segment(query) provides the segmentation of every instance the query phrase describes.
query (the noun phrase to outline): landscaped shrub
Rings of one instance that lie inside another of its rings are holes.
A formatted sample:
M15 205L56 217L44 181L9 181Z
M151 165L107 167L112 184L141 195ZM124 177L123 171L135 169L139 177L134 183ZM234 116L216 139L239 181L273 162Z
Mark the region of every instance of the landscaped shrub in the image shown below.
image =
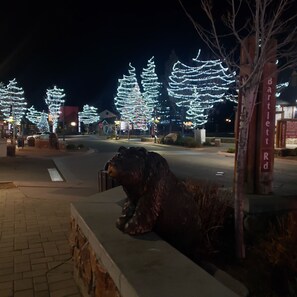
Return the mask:
M296 296L295 294L290 295L289 292L297 292L297 281L296 277L297 273L297 248L296 250L297 242L297 211L292 211L285 214L283 214L276 217L276 221L271 223L269 229L263 236L259 244L256 248L259 256L263 257L272 266L272 280L271 278L273 289L283 294L285 292L286 294L280 296Z
M177 145L188 147L192 147L191 148L199 146L199 144L195 141L193 137L185 136L181 136L179 133L177 139L175 143Z
M210 140L206 140L203 144L203 146L213 146Z
M85 147L84 144L78 144L77 147L77 149L83 149Z
M278 150L276 155L279 156L283 157L292 156L297 156L297 148L293 149L288 149L288 148L286 149L282 149Z
M29 146L35 146L35 138L33 137L30 137L30 139L29 137L27 141L28 145Z
M218 184L188 180L185 182L188 189L192 194L198 206L200 218L199 224L200 226L199 238L201 245L197 248L199 248L198 254L203 254L206 256L218 252L218 246L223 247L221 240L221 237L224 231L224 227L229 219L232 225L233 219L232 194L230 191L221 189ZM233 234L229 234L228 236L233 236Z
M69 144L67 144L66 147L67 150L75 150L76 149L76 145L71 143Z
M227 153L235 153L236 149L235 148L231 148L231 147L227 149Z

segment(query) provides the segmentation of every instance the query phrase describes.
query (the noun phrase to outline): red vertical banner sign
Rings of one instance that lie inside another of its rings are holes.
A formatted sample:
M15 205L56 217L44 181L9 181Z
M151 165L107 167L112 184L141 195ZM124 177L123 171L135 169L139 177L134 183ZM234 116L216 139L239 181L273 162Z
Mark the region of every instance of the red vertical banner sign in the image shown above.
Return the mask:
M275 129L275 110L276 100L275 96L276 90L276 63L267 63L263 70L263 76L262 87L260 91L261 96L260 103L260 115L259 119L260 129L260 145L259 149L260 155L259 162L259 177L258 192L264 194L268 194L272 192L273 169L274 161L274 151Z

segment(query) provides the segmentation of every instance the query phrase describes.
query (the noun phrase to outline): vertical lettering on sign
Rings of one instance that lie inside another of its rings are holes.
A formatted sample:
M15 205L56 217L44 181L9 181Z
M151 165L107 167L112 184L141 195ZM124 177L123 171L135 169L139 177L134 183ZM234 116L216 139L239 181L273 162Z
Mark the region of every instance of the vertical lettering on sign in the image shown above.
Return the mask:
M274 147L274 132L275 126L274 122L275 96L275 78L271 77L266 78L263 83L262 102L262 120L261 127L262 131L261 152L261 172L268 172L272 170L272 161L273 156L272 154ZM267 75L270 69L268 67L265 74Z

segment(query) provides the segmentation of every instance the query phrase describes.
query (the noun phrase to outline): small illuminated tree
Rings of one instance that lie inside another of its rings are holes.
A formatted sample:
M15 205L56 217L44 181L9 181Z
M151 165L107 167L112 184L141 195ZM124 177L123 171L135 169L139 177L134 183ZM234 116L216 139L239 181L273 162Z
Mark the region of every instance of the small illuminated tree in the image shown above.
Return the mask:
M44 133L45 132L49 132L50 130L50 129L48 121L48 115L43 111L40 116L39 121L38 120L37 126L40 132Z
M197 92L196 88L195 87L193 92L194 99L190 101L189 108L186 113L187 113L186 118L190 121L192 122L193 127L201 126L207 122L208 116L209 115L205 114L205 110L209 110L212 106L213 105L207 106L204 101L202 103Z
M123 75L123 78L119 79L118 82L117 93L114 99L115 105L117 109L121 116L121 121L128 122L128 128L132 124L134 117L134 108L136 103L137 97L134 90L135 86L138 85L135 69L130 62L129 64L128 75Z
M24 92L22 88L17 86L17 82L16 79L12 79L14 80L9 81L8 85L1 90L1 110L4 115L6 120L10 120L11 117L14 123L14 124L19 125L23 116L25 115L27 108L27 103L24 96Z
M14 145L15 141L16 131L16 126L20 124L22 119L26 112L27 107L27 103L24 97L24 92L22 88L17 86L17 82L15 78L9 82L7 86L1 88L1 110L3 114L5 119L10 122L13 130L12 133L12 142Z
M48 106L49 113L52 123L52 131L55 132L57 128L58 121L61 111L61 107L64 103L65 101L63 98L65 97L64 90L60 89L55 86L51 89L47 89L45 101Z
M158 81L158 77L155 71L156 65L155 67L154 57L153 57L148 60L147 67L143 69L142 73L141 74L141 79L142 77L141 83L143 91L142 93L144 101L145 101L148 109L150 113L150 117L151 119L154 115L154 109L156 108L160 94L160 89L162 84Z
M98 112L96 107L92 106L86 104L86 105L83 106L83 111L78 113L78 118L80 123L81 122L85 125L87 125L87 131L89 134L89 127L90 125L99 121L99 117Z
M29 108L28 109L26 114L26 118L32 123L38 125L36 124L40 121L42 113L42 112L37 111L34 107L33 105Z
M141 93L138 85L137 83L131 93L131 101L134 102L133 107L133 112L131 117L131 121L133 125L133 128L136 129L143 131L147 131L148 129L148 124L151 120L151 114L150 110Z

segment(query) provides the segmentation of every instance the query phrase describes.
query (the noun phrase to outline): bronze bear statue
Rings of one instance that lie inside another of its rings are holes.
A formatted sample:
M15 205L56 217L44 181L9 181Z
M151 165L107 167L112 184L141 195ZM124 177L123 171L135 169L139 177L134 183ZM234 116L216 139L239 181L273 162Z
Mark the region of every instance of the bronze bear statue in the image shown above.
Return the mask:
M106 164L105 168L110 176L116 180L123 188L127 196L121 215L116 222L116 226L125 233L132 235L137 235L152 231L156 232L159 235L177 248L185 251L191 249L195 243L195 235L198 229L199 215L197 206L192 196L187 189L185 183L178 179L171 171L165 158L154 152L150 152L142 147L120 147L117 154L110 160Z

